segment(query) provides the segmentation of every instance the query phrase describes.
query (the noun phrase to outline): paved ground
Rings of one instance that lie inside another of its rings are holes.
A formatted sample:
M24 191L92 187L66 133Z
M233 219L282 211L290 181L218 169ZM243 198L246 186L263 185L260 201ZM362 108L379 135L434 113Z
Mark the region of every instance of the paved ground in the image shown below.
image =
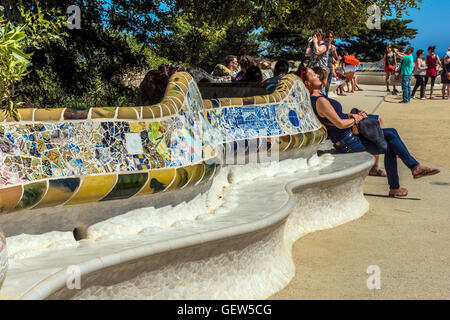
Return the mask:
M367 177L365 184L365 192L376 196L367 196L371 210L362 218L334 229L313 233L302 238L293 246L293 254L296 267L296 276L286 288L269 299L450 299L450 252L449 248L450 238L450 150L449 146L450 134L450 101L441 99L440 87L436 100L414 100L409 104L397 104L400 98L390 95L385 98L385 88L381 86L361 86L366 90L338 98L344 104L344 112L357 105L370 112L374 110L384 118L386 126L396 128L413 156L423 164L437 167L441 170L441 174L416 180L412 178L409 170L399 161L399 174L402 186L407 187L410 193L408 199L395 199L383 197L388 193L387 181L383 178ZM379 266L381 274L381 290L371 290L367 289L367 268L372 265Z

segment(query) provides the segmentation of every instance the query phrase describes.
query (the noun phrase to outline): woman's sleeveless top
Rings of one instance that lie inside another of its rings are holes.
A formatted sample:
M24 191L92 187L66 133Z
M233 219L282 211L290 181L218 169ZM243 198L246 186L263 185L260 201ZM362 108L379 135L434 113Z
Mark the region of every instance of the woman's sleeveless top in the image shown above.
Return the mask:
M344 114L342 111L342 105L336 100L328 98L324 96L311 96L311 101L313 110L316 115L322 124L324 124L326 128L328 133L328 137L330 138L333 143L335 143L341 140L351 132L351 128L344 129L340 129L334 126L327 118L323 118L319 116L317 112L316 105L318 99L323 97L329 101L339 117L342 119L349 119L348 115Z
M393 53L390 57L387 53L386 55L385 64L387 66L391 66L389 65L395 66L395 62L394 55Z
M316 55L314 45L311 49L311 56L308 65L309 68L313 68L318 66L321 67L328 68L328 44L325 42L324 42L318 46L320 46L325 45L327 50L323 54L319 55Z
M328 56L328 68L331 70L333 67L333 60L334 52L333 45L330 45L327 52Z
M426 74L426 70L418 70L415 64L414 69L414 75L423 76L427 75ZM422 58L420 66L421 68L425 68L426 66L426 64L424 60Z
M437 76L436 64L437 62L436 58L433 58L432 55L427 55L426 60L427 68L426 72L426 76L431 77L433 77Z

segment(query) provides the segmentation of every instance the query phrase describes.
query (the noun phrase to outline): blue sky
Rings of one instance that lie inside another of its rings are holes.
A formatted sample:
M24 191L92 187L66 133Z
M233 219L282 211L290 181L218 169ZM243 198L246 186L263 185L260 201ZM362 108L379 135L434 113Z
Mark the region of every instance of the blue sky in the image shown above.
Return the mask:
M414 9L408 10L409 16L405 15L404 14L403 19L410 19L415 20L408 26L419 30L415 38L411 42L415 50L422 49L425 51L431 45L436 45L436 53L440 56L444 55L450 45L450 0L423 0L421 4L419 4L420 10Z

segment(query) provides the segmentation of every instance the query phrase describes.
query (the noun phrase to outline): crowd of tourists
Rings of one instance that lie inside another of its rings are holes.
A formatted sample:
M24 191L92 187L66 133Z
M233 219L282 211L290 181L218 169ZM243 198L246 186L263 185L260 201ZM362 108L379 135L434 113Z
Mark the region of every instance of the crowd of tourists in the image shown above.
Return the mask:
M428 99L435 99L434 92L435 82L440 73L442 88L442 99L450 99L450 46L447 50L446 54L441 58L435 54L436 46L430 46L427 51L428 53L425 59L424 50L420 49L416 51L416 58L413 57L414 48L410 46L403 52L395 48L393 50L392 45L388 45L384 56L383 61L385 67L387 92L391 92L389 85L393 84L393 93L397 94L399 90L396 90L395 83L401 83L402 93L403 97L401 103L409 103L411 99L417 99L416 93L419 89L420 95L419 99L423 100ZM411 91L411 82L413 75L416 81L414 87ZM429 95L425 96L428 83L430 83Z

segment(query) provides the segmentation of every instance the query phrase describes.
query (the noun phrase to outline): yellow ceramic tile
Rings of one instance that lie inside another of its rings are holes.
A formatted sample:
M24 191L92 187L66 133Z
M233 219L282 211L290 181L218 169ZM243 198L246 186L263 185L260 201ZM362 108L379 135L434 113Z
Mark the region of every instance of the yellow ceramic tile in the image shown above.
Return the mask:
M153 107L142 107L142 118L145 119L151 119L155 118L155 116L152 110Z
M165 191L167 187L171 184L174 179L175 175L175 168L170 168L167 169L152 170L149 172L150 176L146 185L138 194L137 196L157 193Z
M162 110L161 105L158 105L150 107L152 108L153 116L154 114L154 119L156 119L162 117Z
M16 206L10 211L17 211L31 208L38 204L46 194L48 186L48 182L46 179L45 181L41 181L27 184L23 185L23 191L22 196L20 200Z
M102 118L109 119L114 119L115 117L116 109L118 108L114 107L105 107L101 108L92 108L91 115L91 119L104 119Z
M124 120L136 120L138 119L138 115L136 111L133 107L120 107L118 111L117 119Z
M290 144L291 139L289 135L284 135L286 136L282 136L278 137L279 147L279 152L281 152L285 151Z
M230 98L231 104L233 106L243 106L243 99L241 98Z
M21 121L33 121L33 113L35 109L33 108L25 108L23 109L18 109L18 112L20 116Z
M168 99L166 99L165 102L161 103L162 117L164 117L172 115L171 110L168 106L169 105L173 105L173 103Z
M267 103L266 96L255 96L255 104L258 105L263 105Z
M270 105L271 104L273 104L278 103L278 102L275 97L274 94L269 94L271 95L268 95Z
M64 205L73 205L85 203L94 202L99 200L105 197L111 190L115 186L117 179L117 174L113 174L109 175L86 176L81 183L81 185L73 198Z
M35 113L34 114L34 121L58 121L61 119L62 113L64 109L60 108L55 108L57 109L36 109Z
M181 73L176 73L168 80L171 82L175 82L175 84L181 87L182 86L188 88L189 82L189 80L184 77Z
M185 167L185 169L188 173L188 183L183 187L191 186L196 184L202 179L204 172L204 165L205 164L201 163L200 164L190 165L192 166Z
M204 101L203 99L204 108L207 109L212 109L212 104L211 100L207 99L205 99Z
M230 98L219 98L220 103L221 107L227 107L232 105Z
M145 130L146 128L146 123L144 122L130 122L130 132L135 133L139 133Z
M51 180L49 182L49 186L47 192L43 198L33 209L37 209L41 208L52 207L63 204L72 197L74 193L79 186L80 182L80 178L61 178L63 179Z
M8 213L11 210L16 207L22 196L23 190L22 186L20 185L16 186L0 189L0 215Z
M176 175L174 180L172 184L167 190L167 191L178 190L182 188L187 184L189 180L189 176L188 172L185 167L179 167L181 168L176 168Z

